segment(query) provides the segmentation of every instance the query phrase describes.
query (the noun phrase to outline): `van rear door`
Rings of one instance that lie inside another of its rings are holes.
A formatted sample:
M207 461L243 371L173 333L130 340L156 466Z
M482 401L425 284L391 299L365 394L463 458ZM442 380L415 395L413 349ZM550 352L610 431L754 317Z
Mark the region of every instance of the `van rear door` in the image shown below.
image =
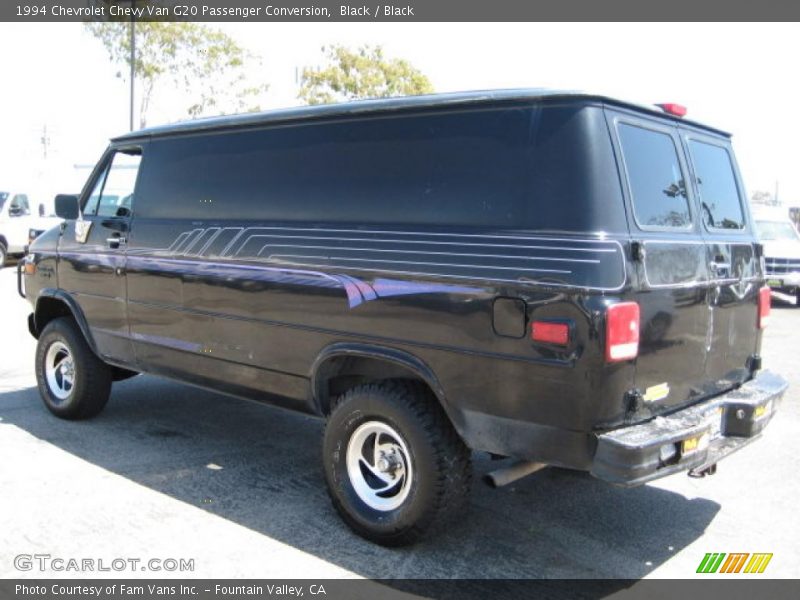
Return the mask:
M670 122L627 112L607 111L620 162L632 239L641 247L635 262L638 279L635 301L639 303L641 316L639 354L636 360L635 387L642 393L646 410L643 414L658 414L692 402L704 394L707 379L705 368L710 320L707 298L709 279L706 244L701 233L689 180L689 167L686 161L678 128Z
M729 140L681 127L681 135L692 172L692 184L702 226L701 231L705 240L710 279L707 301L711 318L708 334L708 349L705 369L710 393L720 393L746 380L750 374L750 357L757 352L758 336L757 326L758 296L761 280L759 261L756 251L755 238L740 179Z

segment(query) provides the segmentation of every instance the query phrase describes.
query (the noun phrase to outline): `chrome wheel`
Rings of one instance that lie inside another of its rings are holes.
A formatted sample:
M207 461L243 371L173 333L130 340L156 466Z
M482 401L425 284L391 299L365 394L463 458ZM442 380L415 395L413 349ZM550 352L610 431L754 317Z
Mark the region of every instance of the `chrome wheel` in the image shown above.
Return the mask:
M45 358L45 375L48 387L50 391L59 401L63 401L67 399L73 391L75 379L75 368L73 359L69 348L63 343L59 341L55 341L50 346L47 351Z
M385 512L393 510L401 506L408 496L413 478L413 470L408 449L403 439L398 432L384 422L370 421L358 427L351 437L348 445L346 458L348 477L353 488L360 499L371 508Z

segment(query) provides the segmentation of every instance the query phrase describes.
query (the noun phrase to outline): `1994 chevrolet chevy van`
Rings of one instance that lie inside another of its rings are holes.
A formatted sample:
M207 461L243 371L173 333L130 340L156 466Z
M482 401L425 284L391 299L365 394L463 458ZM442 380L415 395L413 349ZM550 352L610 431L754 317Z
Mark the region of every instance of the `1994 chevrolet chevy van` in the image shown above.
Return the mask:
M761 368L760 345L770 310L762 257L727 133L683 119L680 106L644 107L594 95L523 90L369 101L202 120L134 132L113 140L80 195L56 199L63 224L37 238L20 269L20 286L34 307L28 326L38 341L35 372L46 407L61 418L89 418L103 409L115 380L146 372L327 417L322 459L332 502L349 526L368 539L387 545L411 543L456 509L470 487L470 449L527 461L495 479L498 484L545 464L583 470L614 484L635 485L679 471L712 473L718 460L756 439L771 419L787 383Z

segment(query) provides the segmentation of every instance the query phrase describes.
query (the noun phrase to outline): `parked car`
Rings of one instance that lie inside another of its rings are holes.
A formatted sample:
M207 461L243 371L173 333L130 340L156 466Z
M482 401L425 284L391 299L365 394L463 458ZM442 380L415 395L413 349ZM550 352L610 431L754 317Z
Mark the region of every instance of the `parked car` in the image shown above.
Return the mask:
M767 283L773 290L796 296L798 306L800 306L800 236L785 210L780 208L767 209L759 208L754 215L758 235L764 246Z
M0 268L4 267L9 256L18 258L22 256L26 247L30 240L31 231L43 231L62 221L54 217L43 217L31 214L29 195L18 191L0 191Z
M368 101L194 121L126 134L113 140L80 195L56 198L57 213L68 221L36 239L21 271L30 305L29 331L38 339L35 374L46 408L63 419L89 418L103 410L115 380L141 371L324 417L323 468L332 503L349 526L370 540L390 546L411 543L456 513L471 488L471 450L522 460L491 475L499 485L549 464L576 469L627 487L676 473L712 474L719 460L757 439L774 415L787 383L762 367L761 342L771 309L755 232L727 133L683 118L681 106L646 107L600 96L558 92L507 91Z

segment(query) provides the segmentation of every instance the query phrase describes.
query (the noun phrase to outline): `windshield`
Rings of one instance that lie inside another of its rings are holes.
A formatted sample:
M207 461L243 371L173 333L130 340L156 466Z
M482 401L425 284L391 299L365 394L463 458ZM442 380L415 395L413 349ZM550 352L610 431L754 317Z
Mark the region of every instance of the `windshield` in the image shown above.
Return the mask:
M798 241L798 235L791 223L784 221L756 221L756 227L761 240L777 241L778 240L793 240Z

